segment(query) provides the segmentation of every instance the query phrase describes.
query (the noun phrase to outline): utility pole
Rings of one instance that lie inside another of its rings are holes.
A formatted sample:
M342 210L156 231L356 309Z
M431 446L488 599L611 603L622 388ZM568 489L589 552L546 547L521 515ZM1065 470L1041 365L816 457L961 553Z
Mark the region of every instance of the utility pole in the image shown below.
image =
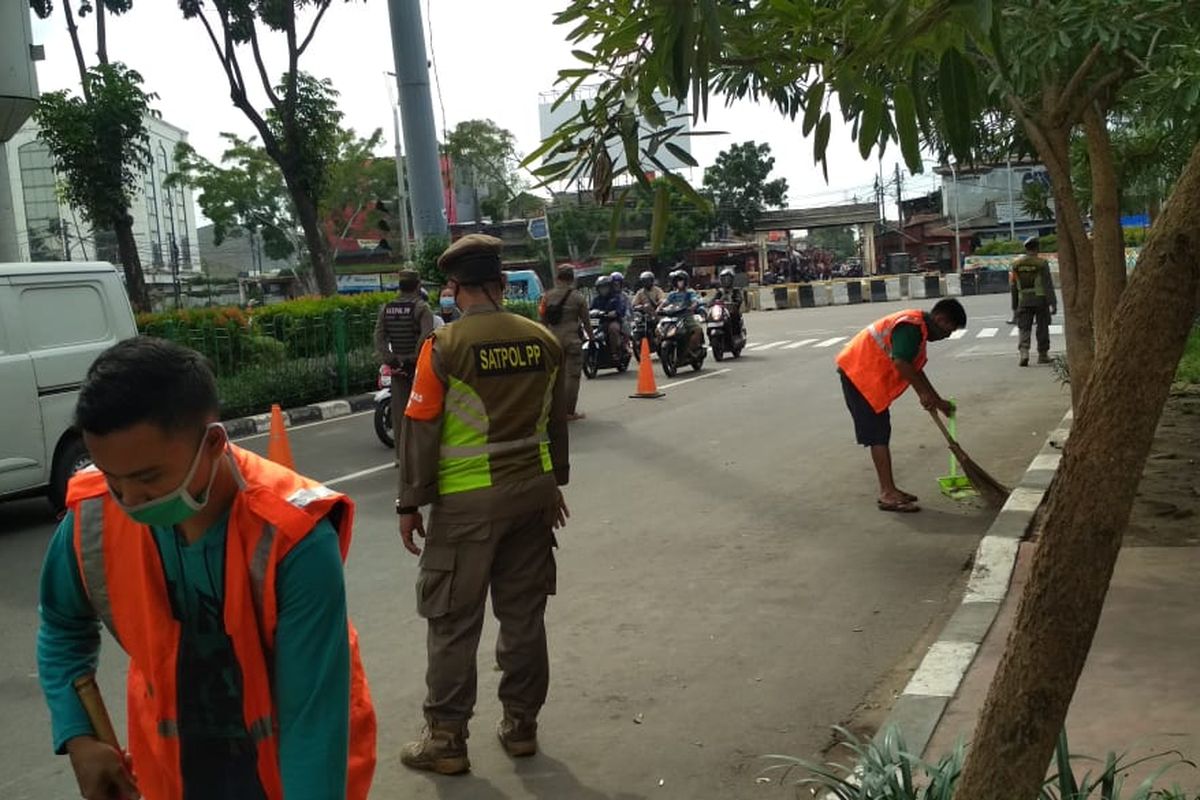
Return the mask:
M952 180L954 191L954 226L955 244L954 271L961 273L961 255L960 232L959 201L959 194L957 180L957 172L955 163L951 162L949 164L952 174Z
M1016 241L1015 228L1015 209L1014 202L1012 177L1013 179L1011 158L1006 159L1007 175L1007 187L1009 214L1010 240Z
M395 166L397 182L397 204L400 227L402 261L406 266L411 260L408 194L404 158L403 145L401 137L400 111L394 94L394 84L387 78L395 77L395 73L385 73L385 82L393 114L395 154Z
M426 48L419 0L389 0L388 6L403 128L405 150L409 156L408 171L412 193L413 225L418 243L427 237L447 236L448 226L444 205L437 135L433 113Z
M904 229L902 206L902 179L899 162L895 166L896 197L898 217L898 226L903 242Z

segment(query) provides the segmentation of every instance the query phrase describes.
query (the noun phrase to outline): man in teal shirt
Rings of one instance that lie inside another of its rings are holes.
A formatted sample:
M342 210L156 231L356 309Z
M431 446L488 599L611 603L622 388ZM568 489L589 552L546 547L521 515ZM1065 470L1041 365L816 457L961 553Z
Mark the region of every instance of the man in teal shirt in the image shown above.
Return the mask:
M183 797L187 799L266 800L257 769L255 747L243 718L242 675L224 619L226 545L231 506L242 484L222 427L208 423L197 449L193 424L214 417L218 403L212 375L200 355L164 341L141 338L126 341L100 356L82 390L76 420L102 470L121 461L120 475L105 473L111 493L136 520L138 510L172 495L193 511L175 524L146 524L156 546L173 618L178 622L177 705ZM286 800L346 797L350 707L351 661L341 552L337 533L329 520L321 520L280 562L276 576L277 625L270 669L281 779ZM74 541L74 516L68 513L50 542L41 577L37 654L40 680L51 714L55 752L69 754L84 798L135 797L137 790L118 753L98 742L72 684L75 678L95 671L100 643L98 617L81 577Z

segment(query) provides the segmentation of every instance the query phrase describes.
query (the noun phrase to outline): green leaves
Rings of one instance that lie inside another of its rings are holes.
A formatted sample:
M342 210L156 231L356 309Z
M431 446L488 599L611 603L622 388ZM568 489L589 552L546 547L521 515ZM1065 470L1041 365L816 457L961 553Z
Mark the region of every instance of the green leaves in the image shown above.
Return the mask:
M979 110L977 99L977 76L973 66L957 49L949 48L942 55L938 72L938 89L947 143L958 160L963 161L969 160L973 138L973 125Z
M668 217L670 212L668 191L666 183L659 183L654 190L654 206L650 238L650 247L653 254L660 254L665 236Z
M903 157L909 171L915 174L922 171L919 127L913 94L909 86L901 83L894 90L893 100L895 111L895 123Z
M882 90L878 87L871 87L866 97L858 135L858 142L860 154L864 159L868 157L878 139L884 114L884 100Z

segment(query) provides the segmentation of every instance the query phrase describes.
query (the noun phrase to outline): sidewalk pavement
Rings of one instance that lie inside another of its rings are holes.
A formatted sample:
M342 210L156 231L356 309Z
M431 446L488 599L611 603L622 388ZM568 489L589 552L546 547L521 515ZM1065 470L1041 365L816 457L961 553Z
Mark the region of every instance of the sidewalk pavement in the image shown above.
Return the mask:
M1200 471L1193 456L1200 437L1200 426L1185 416L1196 412L1169 407L1140 488L1139 499L1108 592L1101 620L1068 716L1067 731L1072 753L1103 759L1109 751L1128 752L1130 759L1171 750L1200 763L1200 596L1196 589L1200 572L1200 518L1193 509L1181 511L1167 497L1185 507L1194 507L1200 492ZM1011 584L996 619L923 752L926 759L935 761L963 737L968 743L1009 635L1037 544L1021 542ZM1157 785L1167 787L1175 783L1191 791L1200 791L1200 771L1184 765L1171 770ZM1166 761L1136 768L1130 778L1140 780ZM1078 763L1076 772L1099 771L1102 765ZM1163 474L1169 475L1173 482L1164 483Z

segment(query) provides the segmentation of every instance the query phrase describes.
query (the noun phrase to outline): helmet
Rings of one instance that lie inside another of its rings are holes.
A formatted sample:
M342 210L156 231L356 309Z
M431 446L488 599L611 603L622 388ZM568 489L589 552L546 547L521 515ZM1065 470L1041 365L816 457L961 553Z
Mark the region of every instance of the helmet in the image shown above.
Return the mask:
M671 272L669 276L670 282L672 286L675 286L678 281L682 280L686 283L690 282L690 277L686 271L682 269L676 269Z
M609 276L614 283L623 284L625 279L623 272L615 271Z
M726 267L720 271L719 278L721 285L726 288L731 288L733 285L735 273L732 267Z
M639 276L639 284L643 287L649 289L654 285L655 278L652 272L648 271L644 271Z
M602 296L608 295L612 288L612 280L611 276L601 276L596 281L595 286L596 292Z

